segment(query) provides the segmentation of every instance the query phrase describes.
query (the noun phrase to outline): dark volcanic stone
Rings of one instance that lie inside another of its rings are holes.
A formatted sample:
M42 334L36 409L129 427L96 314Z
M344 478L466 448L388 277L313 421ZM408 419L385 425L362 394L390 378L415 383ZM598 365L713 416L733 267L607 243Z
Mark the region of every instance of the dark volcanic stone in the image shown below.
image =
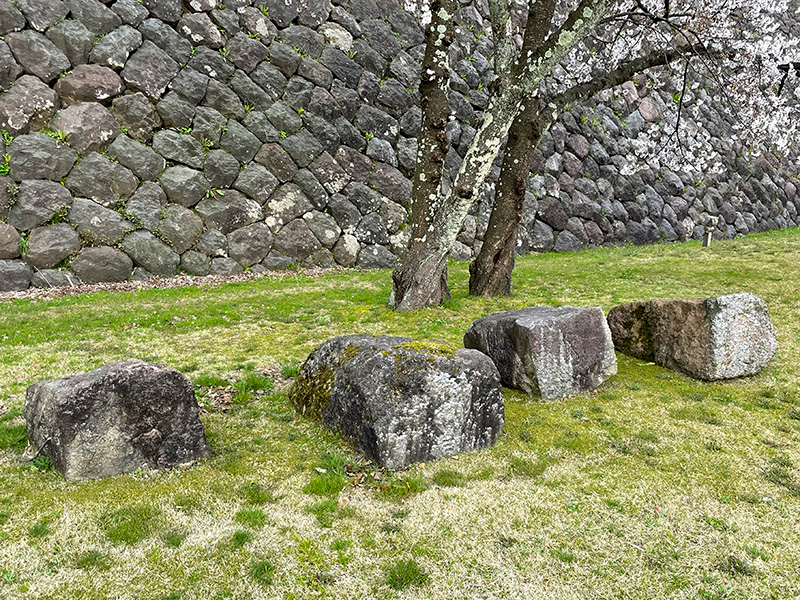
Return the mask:
M256 154L260 149L262 145L260 140L240 123L234 120L230 120L227 124L227 129L222 135L220 142L220 146L241 163L246 164L253 160Z
M178 34L176 30L160 20L151 18L146 20L139 26L139 30L145 40L150 41L164 51L168 56L181 65L185 65L192 55L192 44L187 40Z
M122 22L119 16L97 0L65 0L71 11L72 17L83 23L89 30L100 36L105 35L121 25Z
M237 67L248 73L255 69L266 57L268 53L268 48L258 40L254 39L243 33L238 33L225 45L229 52L229 58Z
M151 98L158 99L164 92L168 85L178 73L180 69L179 65L162 50L150 41L145 41L132 57L128 61L121 73L123 79L131 88L141 91Z
M128 169L95 152L88 156L71 171L65 182L66 186L77 196L90 198L105 206L110 206L127 199L136 191L139 181Z
M38 269L34 274L30 283L34 287L43 289L63 287L75 287L79 282L78 278L73 274L67 271L60 269Z
M27 290L30 285L33 274L33 269L28 265L20 261L14 260L0 260L0 292L19 291Z
M23 15L17 8L11 0L0 0L0 35L4 35L14 31L19 31L25 27L26 21Z
M43 32L66 17L70 9L65 3L60 0L16 0L16 4L20 8L27 18L30 25L38 31Z
M176 166L166 169L159 179L160 183L170 201L177 203L185 207L192 207L206 196L211 185L202 172L183 166Z
M395 268L398 262L396 256L384 246L378 245L370 245L362 248L358 255L357 266L364 269L384 269Z
M212 259L210 264L209 275L229 276L238 274L243 272L243 267L237 262L231 258L225 257L221 257Z
M200 45L196 50L194 54L188 63L188 66L213 79L224 82L234 73L235 69L234 65L223 57L220 53Z
M239 162L229 153L223 150L213 150L206 155L203 172L213 188L229 188L239 173Z
M45 269L52 268L80 249L81 242L77 232L68 223L60 223L48 226L36 228L30 234L28 241L28 249L23 258L24 262L38 269Z
M46 37L34 31L28 30L22 32L10 33L5 37L5 41L16 59L26 72L35 75L44 81L49 82L61 73L71 68L71 64L67 56Z
M119 135L108 148L109 156L115 157L118 162L132 171L140 180L156 180L166 166L166 162L164 158L155 152L149 147L124 135Z
M158 232L160 237L171 245L174 251L181 254L193 246L198 240L204 229L203 220L191 210L177 204L172 204L167 206L164 212L164 216L158 224Z
M757 374L766 366L776 352L777 346L776 336L765 302L750 293L709 298L691 299L668 299L629 303L614 308L609 312L608 320L616 350L704 380L726 379Z
M10 162L10 175L14 180L19 181L30 179L48 179L54 181L61 181L71 170L77 159L75 151L50 136L39 133L17 136L9 146Z
M120 125L126 129L133 138L147 141L152 139L154 131L161 126L161 119L154 105L148 100L144 94L138 92L113 99L112 111Z
M20 256L20 247L21 237L16 229L11 225L0 222L0 260L13 259Z
M175 92L182 97L188 100L191 104L196 105L200 103L206 95L209 79L207 76L189 68L184 68L172 81L169 85L169 89Z
M504 407L497 370L486 356L474 350L451 349L441 342L417 341L405 338L358 335L332 339L318 347L308 358L290 391L290 398L298 411L343 435L362 453L377 464L394 470L416 462L426 462L461 452L489 447L494 444L504 425Z
M126 205L126 213L136 220L137 224L152 232L157 227L161 209L167 204L167 198L165 193L160 185L154 182L145 182L128 201Z
M89 58L91 62L104 65L113 68L120 69L124 67L129 57L142 43L142 36L140 32L130 26L124 25L102 38L94 47Z
M195 105L176 92L170 92L157 103L156 108L163 122L164 127L176 129L190 128L195 114Z
M135 264L145 269L152 274L164 277L170 277L175 275L180 259L179 255L150 232L142 231L135 231L125 236L123 243L124 252L133 259Z
M97 283L127 281L131 276L133 264L130 258L123 252L107 246L85 248L70 263L71 269L80 280L86 283Z
M153 139L153 150L168 160L184 164L197 169L202 169L204 161L204 149L201 143L189 134L181 134L175 131L169 130L163 130L156 133Z
M227 118L242 119L246 113L245 109L238 95L226 85L210 78L204 102L204 104L213 108Z
M178 21L183 13L183 6L181 0L142 0L143 6L147 8L153 16L169 23L174 23Z
M235 188L262 205L267 201L279 184L279 180L261 165L256 163L251 163L245 169L240 172L233 185Z
M161 469L183 465L206 455L208 450L191 381L174 369L137 360L130 360L110 364L86 374L36 383L28 388L24 408L28 438L42 454L49 457L54 467L69 481L103 478L131 472L142 468Z
M244 267L249 267L262 261L268 254L272 246L273 237L269 227L263 223L254 223L254 224L235 230L228 235L229 256Z
M22 72L22 68L16 63L10 50L4 41L0 41L0 92L8 90Z
M96 65L79 65L69 74L59 79L54 88L64 103L69 105L81 102L100 102L119 95L125 89L122 81L117 73L107 67Z
M8 223L20 231L27 231L43 224L59 213L63 213L72 201L72 197L68 189L57 182L45 180L25 180L20 185L17 202L12 206L8 218Z
M497 313L478 320L471 326L464 338L465 347L478 349L487 354L497 366L503 385L548 399L552 399L593 390L617 372L617 363L610 332L601 308L576 308L568 307L533 307Z
M323 247L308 227L303 219L295 219L287 224L277 233L273 243L274 247L277 251L298 261L301 261Z
M89 55L92 49L96 36L91 32L80 22L76 20L67 20L59 23L50 28L45 35L64 53L73 65L81 65L87 63Z
M282 182L286 182L291 180L297 172L298 168L287 152L279 144L269 143L263 145L257 154L255 160L266 167L270 172Z
M101 206L95 202L84 198L77 198L73 203L68 214L68 219L82 237L94 243L114 244L121 239L123 235L134 228L133 224L124 218L116 211Z
M323 147L309 131L303 129L281 141L281 145L287 152L295 163L301 167L306 167L323 151Z

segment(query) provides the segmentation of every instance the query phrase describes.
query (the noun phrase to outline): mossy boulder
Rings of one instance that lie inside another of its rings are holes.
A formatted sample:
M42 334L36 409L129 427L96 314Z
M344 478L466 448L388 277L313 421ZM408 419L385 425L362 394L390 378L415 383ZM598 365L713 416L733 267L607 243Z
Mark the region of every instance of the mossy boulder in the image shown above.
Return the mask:
M504 407L498 372L491 360L479 351L453 348L442 342L383 336L353 335L335 338L324 343L311 353L290 391L290 398L299 412L340 433L368 458L379 465L394 469L467 451L488 447L494 444L504 425Z
M775 354L777 347L776 334L765 302L752 294L746 293L709 298L679 299L663 299L625 304L615 307L609 312L608 321L616 350L704 380L728 379L756 374L764 368Z

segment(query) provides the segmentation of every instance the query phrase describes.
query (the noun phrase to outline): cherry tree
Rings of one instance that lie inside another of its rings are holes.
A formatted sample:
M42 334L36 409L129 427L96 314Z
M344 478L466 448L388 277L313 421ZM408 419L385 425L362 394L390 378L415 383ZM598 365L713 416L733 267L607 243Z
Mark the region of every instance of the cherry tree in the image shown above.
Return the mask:
M445 128L452 115L448 100L451 47L454 41L456 0L432 0L429 5L415 7L426 16L426 47L420 86L423 116L412 196L412 234L409 246L393 276L391 304L399 311L439 304L449 297L446 262L450 251L498 156L504 152L500 176L495 189L495 203L481 251L471 267L470 293L488 295L509 294L516 238L532 156L540 137L559 115L603 90L618 86L644 71L667 65L679 73L701 72L717 85L711 101L726 102L739 117L735 139L746 145L790 149L799 127L794 82L800 67L796 21L798 0L529 0L521 5L507 0L489 0L495 81L491 84L489 102L473 140L450 186L442 186L444 162L449 146ZM703 158L712 169L716 150L681 115L683 105L676 106L674 134L667 139L651 139L645 134L635 141L638 157L630 165L654 159L678 164Z

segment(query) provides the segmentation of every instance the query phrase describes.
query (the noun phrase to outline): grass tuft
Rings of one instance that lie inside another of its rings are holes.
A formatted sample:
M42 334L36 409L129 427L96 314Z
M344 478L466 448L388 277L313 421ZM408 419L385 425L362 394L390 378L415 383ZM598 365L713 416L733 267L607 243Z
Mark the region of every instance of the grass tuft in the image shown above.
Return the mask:
M463 474L457 471L449 469L441 469L434 473L433 480L435 484L441 487L463 487L466 483L466 479Z
M411 587L421 587L427 583L429 576L413 558L405 560L399 560L393 564L386 567L386 576L385 581L388 586L395 590L399 591Z
M261 559L250 564L248 571L249 574L252 579L263 586L268 586L272 584L275 571L275 568L270 560L266 559Z
M235 514L234 519L236 522L242 525L253 528L259 528L264 526L267 521L267 515L263 510L256 508L248 508L246 509L241 509Z
M156 522L159 516L159 511L148 505L138 505L136 506L124 506L116 510L103 513L99 518L99 525L109 540L113 543L119 543L129 545L137 543L149 536L156 527Z

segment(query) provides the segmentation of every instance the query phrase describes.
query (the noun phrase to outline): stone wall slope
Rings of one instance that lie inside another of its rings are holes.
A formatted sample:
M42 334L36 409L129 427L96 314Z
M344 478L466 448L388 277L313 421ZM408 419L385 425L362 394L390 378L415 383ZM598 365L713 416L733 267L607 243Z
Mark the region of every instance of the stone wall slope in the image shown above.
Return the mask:
M391 267L407 242L408 208L420 121L418 77L425 44L422 29L395 0L189 0L0 0L0 157L0 290L174 275L179 270L198 275L287 268L292 265ZM715 178L648 168L630 176L622 175L638 135L665 136L671 126L663 117L678 90L640 79L567 114L544 136L532 170L518 252L580 249L604 244L668 242L701 237L705 226L714 226L716 238L799 225L797 181L783 172L777 158L766 153L754 161L727 139L733 121L707 101L701 126L725 157L726 168ZM453 145L445 163L449 173L458 168L489 98L485 90L491 80L492 43L483 33L484 0L460 8L457 41L452 51L451 102L455 117L446 130ZM492 201L493 187L487 185L454 250L454 257L468 260L480 246ZM684 102L706 100L705 89L684 93Z

